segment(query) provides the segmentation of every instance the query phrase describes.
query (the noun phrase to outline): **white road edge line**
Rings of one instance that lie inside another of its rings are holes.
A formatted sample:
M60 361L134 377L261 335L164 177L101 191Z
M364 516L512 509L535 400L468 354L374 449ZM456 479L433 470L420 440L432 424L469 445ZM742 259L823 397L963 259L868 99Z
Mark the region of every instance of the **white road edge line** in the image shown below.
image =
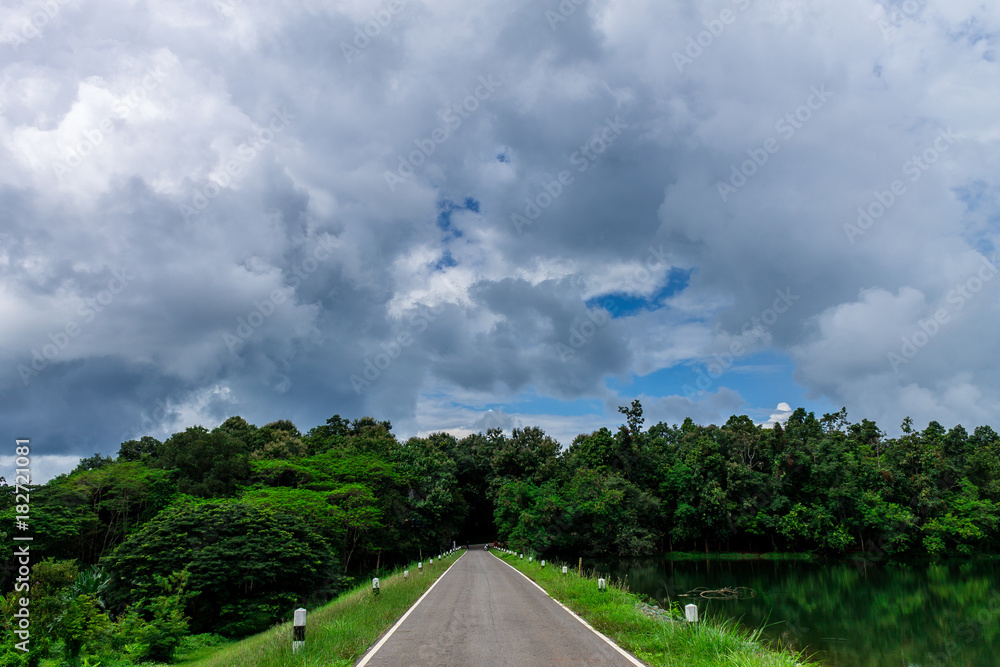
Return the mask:
M588 629L604 641L634 665L638 667L648 667L622 648L609 638L594 628L585 620L566 606L551 596L540 586L516 568L515 568L499 557L494 554L494 557L500 562L509 567L524 578L531 584L537 588L545 595L551 599L582 624Z
M377 652L379 650L423 600L454 566L467 553L466 549L452 565L442 573L428 589L406 612L365 656L355 667L364 667Z

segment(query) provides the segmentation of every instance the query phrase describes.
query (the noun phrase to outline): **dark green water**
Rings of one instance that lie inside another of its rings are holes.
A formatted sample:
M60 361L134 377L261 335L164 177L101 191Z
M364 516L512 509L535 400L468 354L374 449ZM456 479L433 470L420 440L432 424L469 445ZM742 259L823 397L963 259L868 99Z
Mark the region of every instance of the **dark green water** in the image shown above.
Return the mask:
M585 567L628 581L629 589L651 596L664 606L673 601L698 604L701 615L732 618L753 629L766 626L764 634L774 643L805 651L821 664L842 667L1000 667L1000 561L877 563L858 559L823 563L796 561L742 560L669 561L661 558L584 562ZM694 600L680 595L699 587L711 589L750 587L757 597L737 600Z

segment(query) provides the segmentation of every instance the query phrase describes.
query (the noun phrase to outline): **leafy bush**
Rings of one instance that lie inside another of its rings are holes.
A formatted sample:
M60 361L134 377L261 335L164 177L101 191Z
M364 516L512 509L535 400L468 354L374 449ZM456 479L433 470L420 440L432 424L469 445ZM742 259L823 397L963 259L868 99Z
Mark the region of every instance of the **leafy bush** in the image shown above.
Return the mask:
M147 659L166 662L172 660L176 650L187 633L190 620L184 613L185 604L194 594L185 590L190 577L186 571L173 572L169 577L154 575L154 580L163 593L148 600L144 599L127 609L116 625L113 643L117 648L138 660Z

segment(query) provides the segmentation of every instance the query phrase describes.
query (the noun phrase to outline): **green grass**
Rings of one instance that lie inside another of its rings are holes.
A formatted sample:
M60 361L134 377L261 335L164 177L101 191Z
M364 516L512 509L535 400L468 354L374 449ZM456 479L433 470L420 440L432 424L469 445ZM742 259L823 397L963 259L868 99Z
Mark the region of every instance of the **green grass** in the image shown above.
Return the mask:
M292 625L290 621L262 633L222 647L199 647L197 655L191 654L174 664L186 667L284 667L299 666L349 667L385 632L401 617L432 584L463 552L461 550L431 564L425 561L422 574L418 574L415 564L408 566L410 577L404 580L401 568L380 578L380 594L374 597L369 581L343 594L330 603L308 614L305 648L297 654L292 653Z
M596 578L590 576L578 577L574 566L566 576L561 573L562 563L548 563L544 569L538 562L519 559L517 555L491 551L495 555L525 574L558 600L582 617L595 628L643 661L652 666L702 667L818 667L800 655L768 648L759 631L749 632L733 621L705 618L695 625L679 619L673 622L644 613L639 606L645 602L641 597L628 591L621 582L610 582L606 592L598 592ZM680 610L674 609L675 619Z

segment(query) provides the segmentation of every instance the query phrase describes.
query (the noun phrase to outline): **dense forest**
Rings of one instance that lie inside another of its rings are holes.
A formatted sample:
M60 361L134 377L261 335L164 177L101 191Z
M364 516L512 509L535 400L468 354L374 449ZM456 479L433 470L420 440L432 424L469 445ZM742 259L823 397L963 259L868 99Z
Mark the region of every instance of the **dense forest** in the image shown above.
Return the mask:
M899 438L887 438L874 422L849 423L845 410L818 418L800 408L784 424L764 429L745 416L733 416L722 426L657 424L645 430L641 404L620 408L625 423L614 433L605 428L579 436L566 449L537 427L473 434L461 439L443 433L399 442L388 423L367 417L351 421L336 415L304 434L287 420L256 427L235 416L211 431L195 426L161 441L148 437L122 443L116 458L94 454L69 473L31 488L32 627L52 629L36 641L58 647L70 663L98 644L141 657L169 659L183 634L213 632L234 638L262 630L300 605L316 606L372 570L436 554L447 545L499 540L515 548L555 557L647 555L667 551L810 551L831 554L858 552L880 557L1000 552L1000 437L989 427L944 429L935 421L919 432L907 418ZM4 644L0 665L37 664L38 650L27 658L11 648L16 563L10 560L2 573ZM14 487L0 487L0 535L8 543L16 512Z

